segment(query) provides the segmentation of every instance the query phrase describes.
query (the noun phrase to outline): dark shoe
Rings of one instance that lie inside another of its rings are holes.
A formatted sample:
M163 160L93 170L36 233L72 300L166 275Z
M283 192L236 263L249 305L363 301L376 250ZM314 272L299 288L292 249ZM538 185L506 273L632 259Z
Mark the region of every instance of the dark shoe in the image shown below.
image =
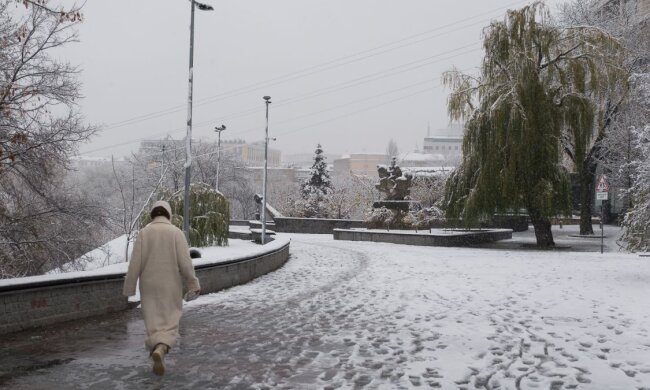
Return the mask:
M159 376L163 376L165 372L164 357L168 350L168 347L164 344L161 343L156 345L151 355L153 360L153 373Z

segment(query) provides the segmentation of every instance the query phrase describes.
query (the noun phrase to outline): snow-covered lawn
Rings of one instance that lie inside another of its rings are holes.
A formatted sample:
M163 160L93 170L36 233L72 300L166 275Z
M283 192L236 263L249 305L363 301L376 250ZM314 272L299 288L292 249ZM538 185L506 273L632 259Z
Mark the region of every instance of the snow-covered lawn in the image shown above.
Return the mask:
M650 319L647 302L650 295L650 262L635 255L539 251L417 247L370 243L336 242L325 236L293 235L292 260L284 269L250 284L205 297L189 304L197 310L187 312L192 318L213 309L225 316L219 328L235 340L226 342L230 347L249 348L249 358L266 365L265 376L257 377L243 367L232 383L283 388L411 388L417 386L448 389L534 389L650 389ZM246 330L231 334L231 314L244 312L253 319L240 318L238 326ZM259 330L260 321L272 325L270 330ZM194 331L189 329L187 339L192 341ZM216 345L226 341L217 337Z

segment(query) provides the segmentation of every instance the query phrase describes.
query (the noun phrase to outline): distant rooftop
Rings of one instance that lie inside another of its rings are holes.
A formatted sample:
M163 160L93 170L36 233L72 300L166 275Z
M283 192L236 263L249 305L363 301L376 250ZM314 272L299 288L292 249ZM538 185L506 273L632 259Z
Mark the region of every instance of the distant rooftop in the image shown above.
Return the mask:
M438 153L434 154L427 153L413 152L408 152L406 153L401 153L398 157L398 161L441 161L445 159L444 155Z
M428 132L427 138L433 137L437 138L446 137L462 137L464 132L465 125L460 123L453 123L446 126L448 127L436 129Z

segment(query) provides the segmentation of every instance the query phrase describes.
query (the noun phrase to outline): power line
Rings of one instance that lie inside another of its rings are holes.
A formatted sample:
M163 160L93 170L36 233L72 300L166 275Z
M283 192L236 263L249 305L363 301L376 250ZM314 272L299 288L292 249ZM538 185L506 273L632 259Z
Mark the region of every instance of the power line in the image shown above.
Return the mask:
M381 103L376 104L357 110L308 125L299 127L295 129L278 133L277 135L286 135L302 131L341 119L374 109L402 100L424 93L426 93L443 86L444 84L440 83L430 87L425 88ZM284 121L278 123L284 123L292 121L301 117L313 115L337 108L344 105L341 105L313 113L304 115ZM193 156L196 158L207 157L218 153L218 151L212 151ZM235 149L241 146L239 143L221 148L222 152ZM169 165L184 162L184 158L164 163L164 165ZM395 92L410 88L418 84L412 84L412 85L394 90L387 93ZM250 128L239 133L243 133L258 130L258 128ZM354 102L359 102L372 99L370 97L365 99L360 99ZM262 142L264 140L259 140L258 141L254 141L251 143Z
M498 8L444 25L431 30L416 34L394 41L387 43L359 52L332 60L300 70L296 71L265 81L256 83L226 92L197 100L196 107L200 106L229 97L240 95L244 93L251 92L260 87L266 87L279 84L286 81L304 77L327 70L345 65L408 46L454 32L462 30L475 25L484 23L486 19L473 23L458 27L449 31L410 42L409 41L415 38L425 36L430 34L447 28L456 26L461 23L481 17L517 5L528 3L528 0L524 1L521 0ZM185 109L184 104L166 109L127 119L107 125L106 129L111 129L121 127L181 111ZM395 47L374 53L375 51L386 48L394 46ZM396 45L403 42L407 42L402 45Z
M280 107L324 95L330 93L346 89L416 69L473 52L480 50L480 42L474 43L453 49L404 64L387 69L341 83L276 103L276 107ZM209 126L215 122L248 116L260 111L260 107L251 107L251 108L238 112L200 122L195 124L194 128L198 128ZM92 153L130 144L151 138L160 135L172 134L178 132L184 131L185 127L180 127L172 130L161 132L119 143L106 146L88 151L85 153ZM444 58L437 58L443 55L456 52L468 48L472 48ZM251 130L239 132L240 135Z

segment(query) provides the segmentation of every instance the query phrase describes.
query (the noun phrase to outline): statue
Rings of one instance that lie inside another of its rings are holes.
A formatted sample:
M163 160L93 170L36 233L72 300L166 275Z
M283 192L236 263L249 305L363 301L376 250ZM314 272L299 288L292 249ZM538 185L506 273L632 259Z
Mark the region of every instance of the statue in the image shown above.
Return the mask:
M394 156L391 161L391 165L388 167L381 165L378 166L379 181L375 186L378 190L384 194L384 199L387 201L406 201L410 193L410 189L413 177L411 173L403 173L399 166L396 163L396 159Z

